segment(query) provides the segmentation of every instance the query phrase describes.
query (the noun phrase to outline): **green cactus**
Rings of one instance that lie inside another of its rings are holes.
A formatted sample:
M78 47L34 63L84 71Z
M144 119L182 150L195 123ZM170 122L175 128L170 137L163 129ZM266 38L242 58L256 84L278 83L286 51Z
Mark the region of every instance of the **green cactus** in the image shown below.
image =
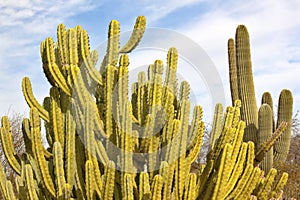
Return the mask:
M26 100L30 108L30 119L24 119L22 125L26 148L26 152L21 158L17 157L14 151L8 118L2 117L1 139L6 157L18 175L16 181L18 197L14 194L11 182L6 179L4 170L0 165L0 189L5 199L112 199L116 200L177 199L193 200L198 199L231 199L250 198L250 194L265 198L278 196L287 178L286 173L279 178L273 174L268 175L265 182L257 163L275 141L284 131L284 123L271 138L267 139L255 155L253 142L242 142L244 132L248 130L244 121L240 121L240 115L249 116L240 110L245 108L239 100L227 108L224 118L221 104L217 104L214 120L212 147L207 157L207 164L196 174L190 172L191 166L200 152L204 130L201 106L194 106L192 120L188 119L191 110L189 98L190 87L187 81L181 82L178 90L176 71L178 60L178 52L174 47L170 48L167 56L166 77L163 76L164 67L163 61L157 60L148 67L148 78L144 72L139 73L137 82L133 83L131 100L128 91L128 76L129 58L127 54L138 44L145 30L145 17L138 17L129 41L121 49L119 40L120 26L116 20L111 21L108 32L108 48L99 69L97 67L98 53L90 50L88 33L79 26L66 30L64 25L58 25L56 46L52 38L48 38L41 43L41 54L44 72L51 85L49 96L45 98L43 104L39 104L33 95L29 78L25 77L22 83L22 89ZM49 149L42 145L41 118L44 122ZM281 98L282 107L290 105ZM282 143L287 136L282 135ZM288 118L281 117L282 122Z
M255 149L258 150L260 146L266 138L270 137L275 130L279 128L280 123L284 121L288 123L288 128L282 135L266 155L266 157L260 166L267 172L271 169L274 163L279 164L285 161L288 153L291 134L291 124L293 100L291 92L286 89L282 90L278 105L277 124L275 125L273 106L273 101L270 92L265 92L262 97L262 104L259 110L257 108L253 78L250 50L250 44L248 31L244 25L238 25L236 32L235 43L233 39L229 39L228 44L228 53L229 67L230 83L232 102L238 99L240 99L242 103L241 112L241 120L246 122L244 141L253 141L255 144ZM267 104L269 107L265 108Z

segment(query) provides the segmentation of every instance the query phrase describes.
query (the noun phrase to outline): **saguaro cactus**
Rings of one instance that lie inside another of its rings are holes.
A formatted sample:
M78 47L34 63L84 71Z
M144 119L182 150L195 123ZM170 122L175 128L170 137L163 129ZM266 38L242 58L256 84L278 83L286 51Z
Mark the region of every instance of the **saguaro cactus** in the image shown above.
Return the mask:
M255 148L258 149L263 140L272 134L282 121L288 122L288 127L285 132L275 144L270 153L267 154L267 157L262 164L262 168L268 171L272 165L271 163L281 163L285 161L289 150L289 145L291 134L291 125L293 100L291 92L286 89L282 90L279 101L278 106L277 124L274 123L273 101L270 93L267 92L263 94L261 107L258 111L256 100L252 69L250 50L250 44L248 31L244 25L240 25L237 27L235 41L232 39L228 39L228 50L230 82L232 101L233 102L238 99L240 99L242 103L241 112L241 119L246 122L244 141L253 141L255 144ZM266 111L266 105L263 104L268 104L271 110ZM270 127L270 121L272 121L272 127ZM268 123L268 128L265 127ZM266 166L268 162L268 166Z
M242 142L246 123L239 119L241 103L237 100L234 106L228 107L222 120L222 108L217 112L215 119L224 123L216 122L214 132L219 136L207 158L208 162L198 174L191 173L190 169L200 150L204 131L201 106L194 106L191 124L189 118L190 108L189 95L190 87L187 81L181 82L178 91L176 74L178 54L176 48L170 48L167 56L166 75L163 83L164 62L159 60L148 66L148 78L144 72L140 72L137 82L133 83L130 100L128 89L128 75L129 59L127 54L139 43L145 29L145 17L138 17L131 37L124 47L120 48L119 40L120 28L118 21L113 20L109 27L107 52L97 70L98 53L90 50L87 32L79 26L66 30L65 25L59 25L55 46L52 38L48 38L41 43L41 54L44 72L51 85L49 95L41 104L34 98L29 77L25 77L22 82L23 93L30 108L30 118L23 120L22 127L27 152L20 158L15 155L10 132L10 125L7 117L2 117L1 138L7 159L18 175L16 181L18 194L14 193L11 182L6 180L4 171L0 165L0 188L5 199L113 199L117 200L150 199L184 199L188 200L201 199L233 199L250 198L250 194L268 198L278 196L287 179L287 173L280 176L278 182L274 182L274 169L265 181L262 172L255 163L274 143L275 137L270 138L259 152L260 154L255 155L253 142ZM42 144L41 120L44 120L48 149ZM279 137L285 128L283 124L275 136Z

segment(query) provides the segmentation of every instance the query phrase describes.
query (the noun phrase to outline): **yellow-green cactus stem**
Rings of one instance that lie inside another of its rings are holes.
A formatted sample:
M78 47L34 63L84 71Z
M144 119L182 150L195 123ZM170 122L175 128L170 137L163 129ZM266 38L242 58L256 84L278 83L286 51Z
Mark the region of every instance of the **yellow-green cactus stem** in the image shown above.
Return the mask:
M246 156L248 145L247 143L243 143L241 147L240 153L239 153L237 161L233 169L229 179L227 183L227 185L225 191L225 196L229 196L227 195L234 189L235 185L237 182L239 178L243 172L243 169L246 158Z
M91 160L87 160L85 166L85 174L86 192L87 200L91 200L95 198L95 191L97 186L96 186L95 182L95 178L93 162Z
M16 154L13 143L12 138L12 136L10 132L10 126L8 120L9 119L5 116L6 117L2 117L1 122L2 126L0 129L1 138L2 146L5 155L10 165L14 170L16 173L20 174L21 172L21 166Z
M25 172L26 184L29 198L33 200L37 200L39 199L37 193L36 188L35 190L35 185L32 169L30 164L26 164L25 167Z
M70 110L68 110L66 114L66 121L67 125L66 126L66 180L69 185L72 186L74 185L75 172L76 168L76 161L75 152L76 154L75 145L75 140L76 134L75 136L76 131L75 128L76 126L74 122L73 117Z
M63 118L60 103L60 98L58 89L54 87L53 86L50 90L51 106L50 116L50 120L52 123L52 130L54 134L54 139L55 143L57 141L61 143L62 147L64 146L64 138L65 140L64 133Z
M68 30L68 39L69 53L70 65L78 65L78 46L77 42L78 42L76 30L77 29L71 28L69 29Z
M124 178L124 182L121 184L124 185L124 190L122 194L122 200L134 200L133 191L133 182L134 180L132 179L132 175L125 173Z
M139 176L139 200L141 200L150 199L151 195L150 185L149 180L149 176L147 172L141 172Z
M280 194L281 189L282 190L288 179L288 174L284 172L281 176L274 189L272 190L271 195L272 197L276 197L277 195L277 198Z
M54 160L55 171L57 194L58 196L62 196L63 192L63 188L66 182L65 178L64 165L63 153L62 148L60 142L55 142L53 146Z
M194 200L196 197L196 185L197 175L193 173L190 173L188 177L188 181L185 187L184 198L184 200Z
M213 122L212 129L210 133L210 144L212 149L213 149L216 141L218 139L221 132L222 124L223 111L223 107L222 104L218 103L220 104L216 104L214 113L214 117Z
M94 66L95 66L95 64L90 56L91 56L89 42L89 38L86 30L83 30L80 35L80 42L81 58L84 62L84 66L85 66L89 74L94 81L101 85L103 84L102 76L101 75ZM98 59L98 56L97 57Z
M57 30L57 40L58 46L59 56L61 63L63 66L67 64L69 64L69 57L68 46L67 33L66 28L64 24L59 24Z
M230 167L231 161L232 151L233 149L231 145L227 143L224 148L223 151L220 163L218 164L220 165L219 168L216 182L214 190L212 197L212 199L224 199L225 197L226 189L228 188L224 187L227 183L228 180L230 176L231 170L231 165Z
M130 37L127 43L121 48L120 53L128 53L132 51L138 44L142 38L145 31L146 25L146 18L143 16L138 16L135 23L134 28Z
M35 98L33 94L30 79L28 77L24 77L22 81L22 88L23 94L24 96L26 101L30 108L36 108L38 110L41 117L43 119L47 122L49 122L49 114L38 102Z
M103 190L102 188L103 194L102 199L108 200L112 200L113 198L113 194L114 190L112 188L114 187L115 175L115 165L113 161L109 161L106 166L105 168L103 184Z
M242 175L237 183L237 184L230 194L229 197L230 198L234 198L240 194L241 194L251 175L254 168L253 165L249 164L247 164L245 169Z
M157 174L159 175L155 175L153 179L151 187L152 197L151 199L154 200L161 200L162 194L163 179L161 175Z
M56 196L55 191L54 185L48 168L47 162L44 156L44 153L42 144L42 140L40 130L40 122L38 112L36 108L31 108L31 120L30 118L31 124L31 128L34 144L33 142L34 150L34 151L36 155L36 160L38 161L38 165L41 172L44 184L50 194L54 197Z
M273 168L271 168L268 173L265 179L264 180L263 184L259 187L257 194L258 199L266 200L270 199L268 197L268 193L271 189L273 182L277 173L277 170Z

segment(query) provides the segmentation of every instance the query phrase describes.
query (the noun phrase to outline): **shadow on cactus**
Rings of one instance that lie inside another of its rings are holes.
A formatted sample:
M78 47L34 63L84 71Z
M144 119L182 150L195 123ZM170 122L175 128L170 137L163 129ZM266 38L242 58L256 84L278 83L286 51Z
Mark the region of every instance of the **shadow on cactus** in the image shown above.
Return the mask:
M216 126L213 131L218 136L207 158L207 165L202 165L198 173L191 173L190 169L201 148L204 126L201 106L194 106L193 111L193 118L189 121L190 105L189 99L190 85L185 81L178 83L176 76L178 54L176 48L170 48L167 57L165 80L163 82L164 61L157 60L149 66L147 76L145 72L139 73L137 82L133 84L130 98L128 90L128 73L129 59L127 54L134 49L141 39L145 30L146 19L142 16L137 18L132 34L127 43L121 49L119 40L120 30L119 23L114 20L109 25L107 50L98 70L98 55L96 51L90 51L88 33L79 26L67 30L63 24L58 26L56 44L51 37L41 42L41 54L44 72L51 86L49 94L41 105L34 97L29 77L25 77L22 82L22 90L30 109L30 118L23 119L22 128L27 151L20 158L15 153L10 132L10 125L7 117L2 117L1 140L7 160L18 175L15 180L17 187L14 192L11 181L6 180L4 170L0 166L0 189L5 199L121 199L126 200L141 199L248 199L252 198L265 199L280 197L282 189L287 180L288 174L277 175L277 170L272 167L266 177L256 163L271 147L275 140L285 131L287 124L283 122L272 135L256 153L254 143L242 141L246 124L239 119L242 103L237 99L234 105L227 108L224 118L217 113L215 119ZM45 123L46 137L49 149L42 145L41 120ZM156 128L156 124L163 124L162 128ZM139 129L134 127L144 127Z

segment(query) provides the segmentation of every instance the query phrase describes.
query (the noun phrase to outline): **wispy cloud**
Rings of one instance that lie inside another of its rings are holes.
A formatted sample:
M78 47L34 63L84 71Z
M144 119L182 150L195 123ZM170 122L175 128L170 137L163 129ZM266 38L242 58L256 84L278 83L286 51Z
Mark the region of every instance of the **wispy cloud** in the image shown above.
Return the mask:
M47 84L43 76L39 57L39 44L46 36L55 36L57 24L62 23L68 18L83 12L89 11L100 4L92 1L78 0L59 1L23 0L22 1L12 0L8 1L0 0L0 45L0 68L1 72L0 79L0 104L1 102L0 115L5 114L10 106L17 111L24 112L26 106L21 93L21 78L26 75L30 76L32 80L35 83L34 87L37 96L39 100L49 92L43 88L47 88Z
M259 99L264 91L270 91L275 97L279 95L280 90L287 87L293 91L295 97L299 96L299 89L300 81L296 74L300 74L300 62L298 62L300 55L300 40L299 36L300 30L300 20L298 12L300 8L300 2L295 0L289 1L273 1L269 0L265 1L254 0L246 3L241 1L228 1L222 4L211 4L211 10L204 14L200 14L196 20L188 22L185 26L179 29L180 32L186 34L200 44L212 59L216 65L218 70L221 75L227 94L229 93L229 86L227 50L227 41L230 37L234 38L237 25L242 24L246 25L250 34L251 52L257 97ZM299 99L295 99L295 110L300 108L300 103ZM274 103L278 100L274 98Z

